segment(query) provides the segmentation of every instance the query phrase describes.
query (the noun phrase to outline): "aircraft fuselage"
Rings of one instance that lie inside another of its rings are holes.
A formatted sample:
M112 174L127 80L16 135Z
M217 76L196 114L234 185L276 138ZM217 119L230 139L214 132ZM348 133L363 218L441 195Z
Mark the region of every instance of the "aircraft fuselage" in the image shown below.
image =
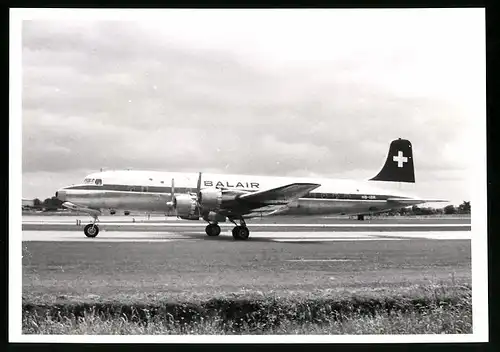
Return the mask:
M284 184L296 182L309 182L321 184L318 188L288 205L288 208L278 215L302 215L355 214L374 212L390 209L395 204L388 204L387 198L401 198L406 199L411 198L398 192L384 190L374 185L375 181L355 181L351 180L279 177L267 176L233 175L202 173L201 188L219 188L249 191L249 192L278 187ZM196 193L198 173L180 173L149 171L125 170L123 171L106 171L88 175L82 184L65 187L57 192L59 199L83 206L95 209L122 209L138 211L164 213L168 211L167 202L171 200L171 180L174 179L175 187L175 194Z

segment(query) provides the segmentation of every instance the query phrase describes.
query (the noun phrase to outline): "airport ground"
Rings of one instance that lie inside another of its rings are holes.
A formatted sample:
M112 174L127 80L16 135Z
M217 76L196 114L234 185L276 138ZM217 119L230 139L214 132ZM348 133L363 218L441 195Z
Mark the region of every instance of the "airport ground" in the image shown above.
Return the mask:
M221 236L212 239L204 234L204 223L160 218L132 222L128 216L101 218L102 231L97 238L85 238L82 229L89 217L23 217L23 332L28 333L328 333L471 333L472 319L470 296L471 286L470 219L381 219L362 221L334 218L304 218L278 222L270 217L263 222L247 221L252 234L248 241L233 241L230 234L231 224L223 224ZM82 225L76 225L77 218L82 220ZM144 226L140 230L129 226Z

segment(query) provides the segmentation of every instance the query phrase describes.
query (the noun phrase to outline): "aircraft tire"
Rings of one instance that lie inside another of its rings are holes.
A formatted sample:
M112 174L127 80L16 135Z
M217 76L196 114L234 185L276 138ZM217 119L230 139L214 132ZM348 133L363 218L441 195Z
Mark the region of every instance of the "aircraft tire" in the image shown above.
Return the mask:
M97 236L99 232L99 228L97 225L93 224L89 224L84 227L84 233L86 237L93 238Z
M211 224L207 225L205 230L207 235L211 237L219 236L221 231L221 229L219 225L217 224Z
M249 231L247 227L243 226L237 226L233 228L232 233L234 239L237 240L247 240L249 237Z

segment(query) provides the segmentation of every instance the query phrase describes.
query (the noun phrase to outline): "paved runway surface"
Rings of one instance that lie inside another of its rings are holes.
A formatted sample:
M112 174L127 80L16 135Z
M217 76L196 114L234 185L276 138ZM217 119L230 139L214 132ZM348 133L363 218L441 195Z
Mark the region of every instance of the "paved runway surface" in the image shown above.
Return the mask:
M262 222L260 218L247 222L251 233L249 241L299 242L365 241L377 241L419 239L433 239L438 240L471 239L470 219L450 218L432 218L422 219L410 218L376 219L376 221L359 221L343 218L307 217L303 218L280 218L281 223ZM124 216L103 216L98 223L100 230L98 237L91 239L84 237L83 228L90 220L85 216L23 216L23 241L90 241L113 242L161 242L210 240L217 241L232 240L231 230L234 225L228 222L220 224L223 233L218 237L209 237L204 234L205 221L185 221L174 218L154 217L148 221L146 216L141 220Z
M314 242L353 241L376 241L422 239L445 240L455 240L462 239L467 240L471 238L471 231L420 231L404 232L398 231L378 233L368 232L319 232L315 233L307 232L281 232L259 231L252 233L248 241L298 242ZM161 242L184 241L216 241L233 240L230 231L223 231L219 237L208 237L202 232L194 232L188 231L179 233L171 232L156 232L152 231L142 232L101 231L97 238L86 238L82 233L74 231L23 231L23 241L50 241L59 242L63 241L80 242Z
M305 223L310 224L354 224L356 225L367 224L455 224L470 225L471 221L470 217L447 216L443 217L374 217L372 218L368 217L363 221L337 216L313 216L299 217L273 216L271 217L253 218L248 220L248 224L301 224ZM205 225L205 221L192 221L179 219L175 217L169 217L153 215L149 218L145 215L136 216L131 215L127 216L119 215L104 215L99 217L100 223L184 223ZM83 224L91 221L91 217L87 215L33 215L23 215L22 219L23 223L63 223L74 224L78 218Z
M62 294L84 301L89 294L100 299L121 300L126 297L140 301L161 297L184 299L188 295L204 298L244 290L281 293L300 292L307 294L316 290L351 290L392 289L442 280L447 283L452 275L456 282L471 282L470 255L471 237L477 235L470 229L470 220L412 219L381 219L361 222L356 220L307 218L268 222L248 221L251 237L246 241L234 241L231 232L233 225L229 223L220 224L222 231L219 237L210 237L205 234L203 221L188 221L170 220L161 222L133 223L129 217L127 222L111 222L111 217L102 217L99 225L101 230L96 238L86 238L82 228L90 221L88 217L53 216L23 217L23 297L44 302L49 297L57 297ZM82 220L82 225L76 225L77 218Z

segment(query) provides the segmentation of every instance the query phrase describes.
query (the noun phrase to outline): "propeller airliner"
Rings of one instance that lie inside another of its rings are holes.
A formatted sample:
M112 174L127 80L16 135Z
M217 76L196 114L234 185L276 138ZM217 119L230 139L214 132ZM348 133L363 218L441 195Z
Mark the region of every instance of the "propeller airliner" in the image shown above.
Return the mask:
M88 237L96 237L100 231L96 222L104 209L155 212L165 212L173 210L179 218L187 220L205 220L208 224L205 231L208 236L217 236L222 232L218 223L228 220L236 225L231 232L235 240L247 240L250 232L244 220L256 217L278 215L302 216L340 214L357 215L359 220L363 220L364 215L430 202L442 202L446 200L416 198L393 190L389 191L378 187L377 181L415 183L413 156L411 142L405 139L398 139L391 142L385 164L376 176L368 180L320 179L202 173L165 172L132 170L113 170L93 173L85 177L83 183L62 188L56 192L56 196L66 208L87 213L95 220L84 227L84 234Z

